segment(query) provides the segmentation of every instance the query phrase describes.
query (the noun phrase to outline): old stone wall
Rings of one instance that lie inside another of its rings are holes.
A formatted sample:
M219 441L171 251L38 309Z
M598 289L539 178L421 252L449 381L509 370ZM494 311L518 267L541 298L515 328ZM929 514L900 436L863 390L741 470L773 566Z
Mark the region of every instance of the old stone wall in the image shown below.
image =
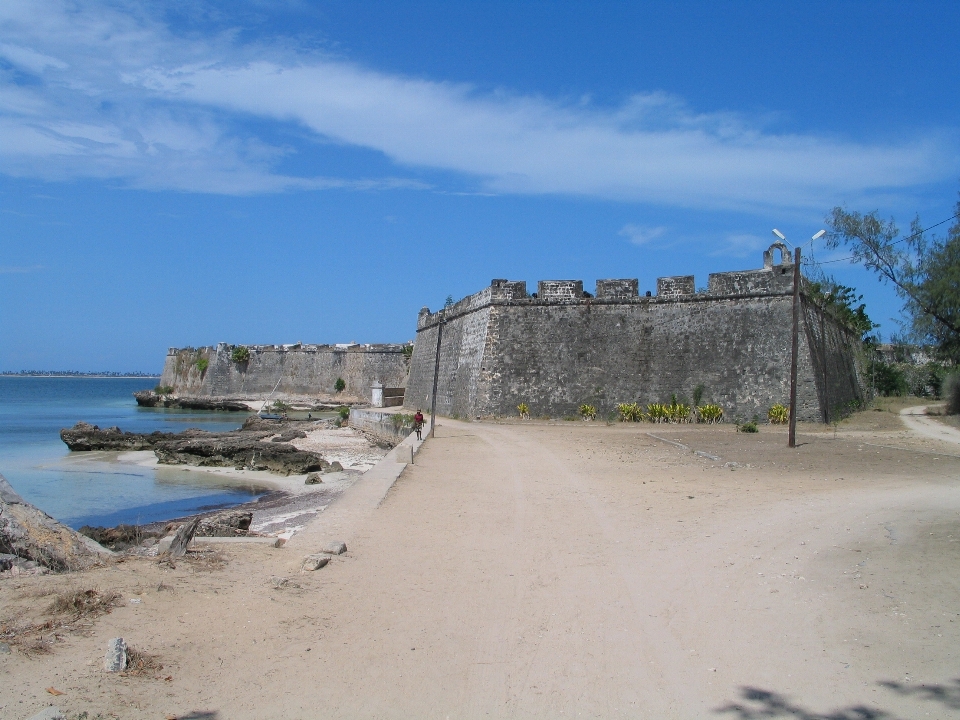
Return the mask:
M760 270L710 275L710 291L696 293L693 276L660 279L657 297L636 297L634 282L620 281L597 298L584 297L579 281L540 281L536 299L516 290L503 294L505 280L437 314L421 310L405 406L429 409L438 329L443 324L437 406L439 414L462 417L515 415L518 403L527 403L533 416L572 417L583 402L594 405L606 416L621 402L668 402L673 394L689 403L698 384L704 386L703 400L721 404L728 419L764 418L770 405L789 402L792 313L792 267L785 252L779 265L770 264ZM864 397L854 338L831 318L804 302L799 362L798 417L818 421Z
M289 346L248 345L249 359L241 363L232 362L231 356L234 346L221 343L215 347L179 349L171 348L168 352L160 384L173 387L176 394L218 397L265 397L277 387L275 398L304 396L351 401L370 401L371 387L376 380L389 387L405 387L410 359L403 345L296 345ZM336 392L335 383L342 378L347 386L342 392ZM203 373L196 362L202 358L209 363Z

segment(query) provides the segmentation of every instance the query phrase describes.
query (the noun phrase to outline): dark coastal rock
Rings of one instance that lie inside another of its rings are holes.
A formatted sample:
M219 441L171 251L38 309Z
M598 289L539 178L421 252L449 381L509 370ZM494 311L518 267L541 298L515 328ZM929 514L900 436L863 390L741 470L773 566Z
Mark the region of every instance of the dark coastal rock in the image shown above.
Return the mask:
M233 412L252 412L247 404L235 400L199 397L166 395L161 395L151 391L147 390L133 393L138 405L145 407L156 407Z
M172 465L183 464L210 467L233 467L239 469L266 470L282 475L301 474L322 470L330 464L318 454L300 450L288 444L282 443L264 442L245 433L210 434L206 437L190 437L164 440L157 444L155 451L160 463Z
M306 433L301 430L293 429L283 430L278 436L271 439L271 442L281 442L285 443L295 439L304 438L306 437Z
M105 429L81 421L71 428L60 430L60 437L70 450L77 451L110 450L124 451L129 450L151 450L162 437L169 434L157 432L147 435L122 431L118 426Z
M0 475L0 554L17 556L21 560L32 561L53 571L63 571L85 569L99 562L111 552L69 528L25 501L13 489L2 475Z
M116 451L139 450L153 450L161 464L265 470L284 475L301 474L323 470L329 467L329 463L316 453L299 450L282 440L307 436L299 426L310 423L277 423L257 418L255 422L248 422L239 430L222 433L212 433L196 429L189 429L179 433L156 432L145 434L125 432L116 427L101 429L97 426L79 421L73 428L61 430L61 438L73 451L112 450ZM280 438L272 442L268 439L277 434L278 424L283 426Z
M115 551L124 550L128 548L142 544L148 538L160 538L163 534L155 530L151 530L135 525L121 524L111 528L96 526L84 526L78 529L79 533L93 540L102 546Z
M238 537L247 535L252 521L253 513L248 511L238 510L229 510L202 519L194 536L199 537Z

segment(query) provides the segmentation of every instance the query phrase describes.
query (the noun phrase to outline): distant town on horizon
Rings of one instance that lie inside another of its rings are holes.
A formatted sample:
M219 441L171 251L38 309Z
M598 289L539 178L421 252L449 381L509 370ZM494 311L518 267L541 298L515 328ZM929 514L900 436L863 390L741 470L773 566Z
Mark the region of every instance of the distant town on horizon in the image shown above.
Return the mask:
M98 377L121 378L159 378L161 373L127 372L104 371L100 372L68 371L52 371L22 370L20 371L0 371L0 376L46 377Z

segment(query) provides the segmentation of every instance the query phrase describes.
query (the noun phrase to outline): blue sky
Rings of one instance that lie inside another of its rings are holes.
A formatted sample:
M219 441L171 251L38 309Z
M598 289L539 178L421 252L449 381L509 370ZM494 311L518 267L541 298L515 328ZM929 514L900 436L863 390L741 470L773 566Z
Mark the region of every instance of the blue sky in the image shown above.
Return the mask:
M795 242L808 240L834 205L895 216L904 228L917 212L927 225L952 215L960 184L959 4L944 2L663 3L75 2L17 0L0 5L0 369L159 370L166 347L217 343L386 342L413 339L417 310L481 290L492 279L584 279L638 276L642 290L655 288L656 276L693 273L704 286L709 272L757 267L776 226ZM891 290L857 268L839 262L829 266L840 281L857 286L886 334L895 330L901 306ZM814 245L821 261L843 255Z

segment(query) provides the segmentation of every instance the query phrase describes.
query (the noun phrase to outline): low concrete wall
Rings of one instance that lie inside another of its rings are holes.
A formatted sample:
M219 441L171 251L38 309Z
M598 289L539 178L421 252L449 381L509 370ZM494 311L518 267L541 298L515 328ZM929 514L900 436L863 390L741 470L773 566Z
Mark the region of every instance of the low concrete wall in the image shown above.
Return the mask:
M375 409L358 409L354 408L350 410L349 425L357 429L364 430L389 437L405 438L411 434L413 428L409 426L404 427L396 425L394 419L399 413L393 412L386 412Z

